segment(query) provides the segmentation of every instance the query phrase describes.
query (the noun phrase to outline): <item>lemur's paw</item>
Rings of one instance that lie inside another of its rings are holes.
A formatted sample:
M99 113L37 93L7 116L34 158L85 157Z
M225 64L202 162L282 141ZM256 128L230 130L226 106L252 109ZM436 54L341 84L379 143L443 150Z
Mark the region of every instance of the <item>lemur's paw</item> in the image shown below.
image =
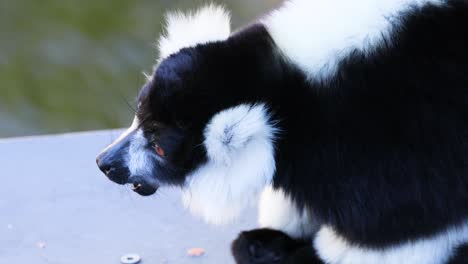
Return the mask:
M300 243L290 237L283 232L270 229L256 229L249 231L245 231L240 234L237 239L233 241L231 248L232 252L237 264L264 264L271 263L278 264L283 262L293 252L297 249Z

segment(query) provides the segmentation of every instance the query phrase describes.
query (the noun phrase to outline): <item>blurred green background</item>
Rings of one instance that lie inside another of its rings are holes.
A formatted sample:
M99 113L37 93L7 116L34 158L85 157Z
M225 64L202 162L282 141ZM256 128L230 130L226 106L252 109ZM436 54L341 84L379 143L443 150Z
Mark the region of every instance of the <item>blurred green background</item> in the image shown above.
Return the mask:
M208 1L187 0L0 0L0 137L6 137L113 128L127 126L133 114L131 108L134 104L134 99L140 87L144 82L143 71L150 71L157 56L155 44L162 28L164 13L169 10L189 10L200 6ZM246 24L277 5L282 0L213 0L212 2L224 4L232 13L233 29Z

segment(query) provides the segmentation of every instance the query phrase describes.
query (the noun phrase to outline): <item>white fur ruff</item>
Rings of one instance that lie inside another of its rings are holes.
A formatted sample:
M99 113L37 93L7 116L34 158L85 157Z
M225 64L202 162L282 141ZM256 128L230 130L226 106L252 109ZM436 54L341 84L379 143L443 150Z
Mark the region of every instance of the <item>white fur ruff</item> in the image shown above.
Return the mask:
M381 42L381 40L391 34L392 24L398 23L398 15L412 6L417 7L428 3L439 4L446 1L440 0L359 0L355 1L343 0L292 0L286 2L283 7L275 11L263 21L273 39L280 49L290 60L304 71L310 78L325 80L336 72L337 65L342 58L350 54L353 50L370 51Z
M158 44L160 55L160 60L178 52L181 48L192 47L201 44L225 40L230 36L230 14L222 7L211 4L193 12L185 14L180 12L176 12L168 13L166 17L166 34L160 38Z
M275 190L272 186L268 186L261 194L259 206L259 219L258 217L259 226L263 228L270 228L283 231L290 236L297 239L304 238L310 238L318 228L317 223L313 221L310 214L305 210L300 210L293 202L282 190Z
M453 254L455 249L459 246L468 242L468 221L462 225L450 228L440 233L430 237L413 241L409 241L393 247L383 250L376 250L359 247L350 243L340 236L330 227L326 226L321 228L314 241L314 246L318 254L326 263L337 264L375 264L373 263L386 264L415 263L434 264L446 263Z
M216 224L228 223L236 219L243 209L247 207L257 200L262 189L271 182L275 170L274 147L274 139L275 129L272 125L265 105L247 105L243 104L220 112L213 117L206 127L204 144L207 152L208 162L189 175L183 196L183 200L193 213L202 216L206 221Z

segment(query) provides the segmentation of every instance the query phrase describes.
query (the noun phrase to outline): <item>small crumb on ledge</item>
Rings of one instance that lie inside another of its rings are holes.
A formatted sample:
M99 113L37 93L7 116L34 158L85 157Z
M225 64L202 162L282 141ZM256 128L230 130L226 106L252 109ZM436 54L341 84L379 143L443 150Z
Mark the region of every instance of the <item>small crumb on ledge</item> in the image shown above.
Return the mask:
M201 248L192 248L187 251L188 256L195 257L199 257L205 254L205 250Z

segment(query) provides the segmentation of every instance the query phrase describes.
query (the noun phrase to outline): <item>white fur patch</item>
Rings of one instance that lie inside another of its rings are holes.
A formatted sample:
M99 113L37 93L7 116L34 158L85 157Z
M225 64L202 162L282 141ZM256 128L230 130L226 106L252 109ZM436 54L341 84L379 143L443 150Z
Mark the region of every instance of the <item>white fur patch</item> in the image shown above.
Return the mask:
M183 48L196 46L197 44L201 44L225 40L230 36L230 14L222 7L211 4L196 11L186 14L179 12L168 13L166 17L166 34L161 37L158 44L160 55L160 59L164 59L172 54L176 53Z
M148 143L147 139L145 138L141 129L138 129L131 139L128 154L126 158L126 163L128 167L131 176L138 176L151 175L151 168L152 161L150 156L146 147Z
M247 105L243 104L220 112L213 117L206 127L204 144L207 151L208 159L207 163L203 165L187 177L187 184L183 197L184 203L189 207L191 211L203 217L206 221L217 224L226 223L236 219L242 210L257 200L259 194L263 188L271 182L275 170L274 147L274 142L275 129L272 125L265 105Z
M259 206L259 219L258 217L259 226L263 228L270 228L282 231L292 237L297 239L302 238L309 238L316 232L318 227L317 223L313 221L310 214L305 210L300 210L293 202L282 190L275 190L272 186L268 186L261 194Z
M321 228L314 241L314 246L319 256L328 263L335 264L375 264L373 263L386 264L415 263L434 264L446 263L454 253L454 250L459 246L468 242L468 221L462 225L450 228L436 235L422 239L412 241L408 241L396 246L383 250L376 250L364 248L353 245L340 236L330 227L326 226Z
M281 50L290 60L301 68L310 78L319 79L325 79L336 72L337 63L355 49L363 51L370 51L385 37L391 33L392 24L398 23L398 15L412 6L417 7L428 3L441 4L445 0L358 0L354 1L342 0L292 0L286 2L283 7L274 12L263 21L272 37Z

